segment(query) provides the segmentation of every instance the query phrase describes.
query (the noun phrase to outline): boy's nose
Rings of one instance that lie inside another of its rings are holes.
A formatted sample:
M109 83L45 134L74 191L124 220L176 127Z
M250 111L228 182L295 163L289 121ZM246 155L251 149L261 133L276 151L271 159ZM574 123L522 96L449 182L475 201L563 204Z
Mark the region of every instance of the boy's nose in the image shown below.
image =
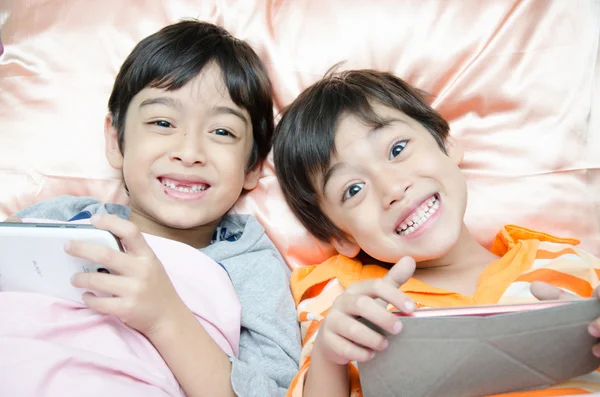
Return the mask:
M199 138L193 134L184 133L182 138L178 140L176 146L172 152L171 157L173 160L180 161L185 166L192 166L196 164L206 164L206 157Z
M403 199L410 184L406 181L400 178L391 178L389 174L385 175L381 175L379 183L378 181L379 189L382 192L383 206L384 209L389 209L394 203Z

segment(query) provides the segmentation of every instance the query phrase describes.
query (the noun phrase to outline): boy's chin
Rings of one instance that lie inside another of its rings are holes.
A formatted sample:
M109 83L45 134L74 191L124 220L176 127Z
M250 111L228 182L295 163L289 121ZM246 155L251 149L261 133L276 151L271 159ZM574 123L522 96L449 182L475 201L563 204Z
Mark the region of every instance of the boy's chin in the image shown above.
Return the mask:
M211 225L216 222L218 222L218 220L212 222L203 220L194 220L189 218L175 219L172 218L161 220L161 223L165 226L172 229L183 230L192 230L201 228L206 226Z
M192 230L216 224L220 221L220 218L216 219L208 214L198 214L195 216L188 211L170 211L165 214L155 214L154 219L164 227L180 230Z
M417 263L417 268L423 268L441 265L437 262L443 263L447 255L451 253L458 243L459 237L454 238L448 234L445 239L436 239L435 243L429 242L421 247L416 246L403 256L411 256ZM399 261L402 258L398 258Z
M444 257L449 253L455 245L455 241L447 244L440 244L436 246L428 244L427 246L423 247L414 246L409 249L401 249L394 252L391 251L384 254L381 250L375 254L364 250L357 256L357 259L374 264L383 265L387 267L396 263L405 257L412 257L417 262L418 268L420 263L432 262Z

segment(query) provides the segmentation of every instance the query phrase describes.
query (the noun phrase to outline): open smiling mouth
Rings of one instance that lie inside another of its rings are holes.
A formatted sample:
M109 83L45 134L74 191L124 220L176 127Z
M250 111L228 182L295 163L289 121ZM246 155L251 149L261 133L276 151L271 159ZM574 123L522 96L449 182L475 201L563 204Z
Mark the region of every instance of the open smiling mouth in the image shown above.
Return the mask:
M406 217L395 231L399 236L407 236L413 233L426 223L431 216L436 213L440 205L440 200L437 193L430 198L426 200L414 211Z
M211 186L207 184L199 182L179 181L162 177L158 179L161 183L161 184L171 190L182 193L198 193L202 192L206 190Z

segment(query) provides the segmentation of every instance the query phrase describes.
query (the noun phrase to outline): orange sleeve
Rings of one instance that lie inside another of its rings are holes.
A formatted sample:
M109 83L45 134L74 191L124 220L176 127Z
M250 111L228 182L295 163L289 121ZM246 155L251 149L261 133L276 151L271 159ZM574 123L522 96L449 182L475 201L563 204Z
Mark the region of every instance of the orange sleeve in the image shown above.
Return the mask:
M336 278L327 281L319 280L319 283L325 283L319 293L306 295L298 304L298 319L301 325L302 335L302 351L300 361L300 367L299 371L293 380L287 392L287 397L302 397L304 390L304 385L306 377L310 367L311 359L314 343L321 325L335 298L344 292L345 288ZM362 397L357 368L353 365L349 364L351 397Z
M534 281L542 281L567 291L581 297L588 298L592 296L593 291L599 284L600 264L600 260L578 247L561 244L546 242L541 242L535 255L535 259L530 269L518 277L515 281L520 282L532 283Z

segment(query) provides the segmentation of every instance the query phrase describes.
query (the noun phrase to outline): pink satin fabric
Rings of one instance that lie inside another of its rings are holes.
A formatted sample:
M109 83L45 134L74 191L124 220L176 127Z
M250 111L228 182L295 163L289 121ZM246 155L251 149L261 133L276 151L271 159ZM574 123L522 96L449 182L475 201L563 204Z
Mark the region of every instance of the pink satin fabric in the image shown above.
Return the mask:
M450 121L453 137L466 148L463 168L467 176L470 195L466 221L481 242L489 245L500 226L509 222L583 240L583 248L600 256L600 71L598 44L600 33L600 4L593 0L510 0L487 2L476 0L380 1L371 3L358 0L302 1L232 0L216 1L154 0L121 2L117 0L6 2L0 9L0 36L5 49L0 61L0 213L6 215L34 202L61 194L91 195L107 201L127 202L116 175L104 158L102 131L107 99L118 67L137 41L167 24L189 16L220 24L236 36L249 41L266 62L275 87L276 112L292 101L294 97L339 61L342 68L374 68L388 70L432 94L432 104ZM242 198L233 210L253 213L262 222L291 267L319 263L335 252L330 245L313 240L293 217L282 198L269 160L265 165L259 187Z

